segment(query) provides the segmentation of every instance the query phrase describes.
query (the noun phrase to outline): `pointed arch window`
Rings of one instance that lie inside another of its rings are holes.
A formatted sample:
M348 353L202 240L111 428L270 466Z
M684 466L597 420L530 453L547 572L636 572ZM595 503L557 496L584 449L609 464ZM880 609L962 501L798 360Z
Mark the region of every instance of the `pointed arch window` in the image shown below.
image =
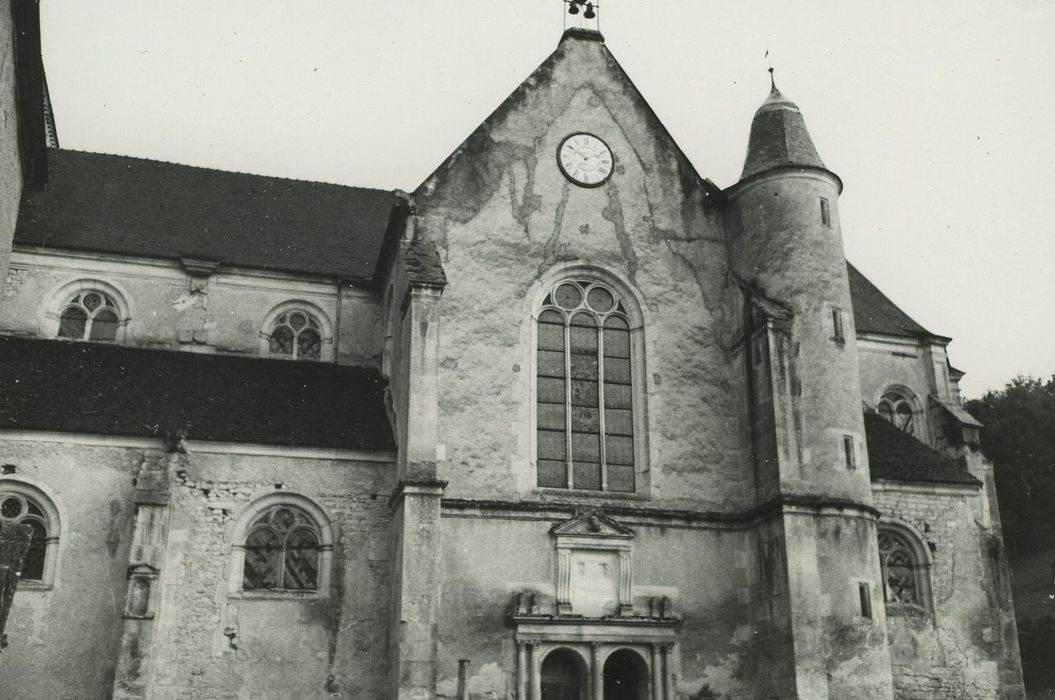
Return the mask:
M909 399L897 392L887 392L882 397L877 408L879 415L905 432L912 435L916 434L915 416L914 407Z
M632 318L625 302L610 284L587 278L572 278L556 283L545 297L537 318L537 484L542 487L621 492L635 492L635 446L634 383L636 370L632 339Z
M879 527L877 538L884 595L888 612L921 613L929 611L930 603L929 559L925 553L923 544L914 537L910 536L906 528L888 525Z
M79 291L68 300L59 315L58 337L79 340L111 342L116 341L120 321L117 303L112 296L94 289Z

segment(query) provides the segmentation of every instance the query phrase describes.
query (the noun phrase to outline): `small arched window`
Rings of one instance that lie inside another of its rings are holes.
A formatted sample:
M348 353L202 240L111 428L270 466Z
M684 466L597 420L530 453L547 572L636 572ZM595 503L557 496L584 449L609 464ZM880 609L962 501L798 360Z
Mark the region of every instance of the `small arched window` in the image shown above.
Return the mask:
M884 597L888 610L908 610L925 611L929 606L929 576L927 563L921 544L917 543L906 534L892 527L881 527L878 532L878 545Z
M322 540L318 525L311 516L296 506L285 504L277 504L259 513L248 529L244 545L243 590L317 591L319 587Z
M908 434L916 435L914 408L910 400L897 392L887 392L882 397L877 408L878 414Z
M632 321L625 302L613 287L598 280L572 278L557 283L545 297L537 318L537 484L542 487L629 492L635 491L634 364L631 335Z
M77 293L70 298L60 312L59 316L58 337L79 340L111 342L116 341L120 320L118 307L113 297L101 291L88 289Z
M273 356L307 360L317 360L321 359L323 336L319 321L310 313L300 308L279 314L272 322L268 337L268 351Z
M23 563L21 578L22 582L35 582L47 585L52 585L57 554L59 527L57 511L51 501L44 494L22 482L4 480L0 482L0 520L7 523L28 525L32 531L30 545Z

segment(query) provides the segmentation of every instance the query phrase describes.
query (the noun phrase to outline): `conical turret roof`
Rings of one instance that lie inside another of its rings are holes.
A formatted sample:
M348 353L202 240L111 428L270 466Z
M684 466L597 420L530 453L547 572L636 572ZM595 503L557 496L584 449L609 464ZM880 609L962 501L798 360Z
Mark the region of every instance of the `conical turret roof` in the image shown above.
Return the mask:
M751 128L747 154L741 180L773 168L792 165L825 168L812 141L799 108L779 91L774 84L769 95L755 113Z

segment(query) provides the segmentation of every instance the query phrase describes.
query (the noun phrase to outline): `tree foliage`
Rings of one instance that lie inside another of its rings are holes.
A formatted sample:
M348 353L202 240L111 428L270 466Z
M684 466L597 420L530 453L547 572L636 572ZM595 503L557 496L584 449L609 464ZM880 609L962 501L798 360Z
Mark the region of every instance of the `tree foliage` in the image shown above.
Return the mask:
M1008 383L1003 390L987 392L981 399L968 402L966 409L985 425L982 431L982 450L993 463L1005 541L1012 557L1025 556L1055 546L1055 458L1055 375L1046 382L1030 377L1021 376Z

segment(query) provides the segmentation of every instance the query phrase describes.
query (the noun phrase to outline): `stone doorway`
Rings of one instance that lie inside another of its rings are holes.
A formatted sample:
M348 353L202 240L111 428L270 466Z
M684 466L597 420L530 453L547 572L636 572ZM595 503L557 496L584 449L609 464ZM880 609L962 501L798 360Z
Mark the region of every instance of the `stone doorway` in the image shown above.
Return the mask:
M649 674L646 662L636 653L628 649L621 649L611 654L605 662L603 673L603 700L649 700Z
M585 691L586 687L584 670L578 656L572 651L565 649L557 649L547 655L543 661L541 668L541 700L586 700Z

